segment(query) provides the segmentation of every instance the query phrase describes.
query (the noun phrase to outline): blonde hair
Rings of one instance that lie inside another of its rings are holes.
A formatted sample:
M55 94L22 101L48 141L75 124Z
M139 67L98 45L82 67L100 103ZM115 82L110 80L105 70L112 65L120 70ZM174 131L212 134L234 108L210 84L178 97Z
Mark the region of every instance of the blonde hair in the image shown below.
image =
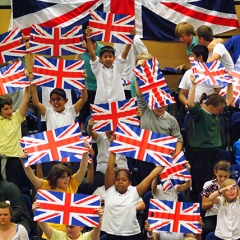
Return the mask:
M196 238L192 237L188 237L184 238L184 240L196 240Z
M233 184L236 184L236 181L233 179L227 179L221 183L220 188L221 189ZM228 204L230 202L226 201L229 199L226 199L225 194L225 192L222 193L224 194L222 194L224 198L223 205L224 206ZM238 185L236 185L237 189L237 194L235 200L234 198L234 202L238 197L239 193L239 189Z
M138 54L136 57L135 65L137 65L138 61L141 60L148 60L154 57L151 55L151 54L143 52L143 53Z
M196 35L194 29L194 28L190 23L186 22L182 22L178 24L177 24L175 28L175 36L178 38L182 37L183 35L187 35L187 36L191 35L195 36Z

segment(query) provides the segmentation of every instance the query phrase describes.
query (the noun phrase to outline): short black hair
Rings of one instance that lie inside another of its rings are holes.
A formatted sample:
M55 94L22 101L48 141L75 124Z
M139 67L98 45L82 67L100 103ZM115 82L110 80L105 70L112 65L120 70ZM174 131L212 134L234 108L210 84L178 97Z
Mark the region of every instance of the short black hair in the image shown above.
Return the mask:
M8 96L6 95L2 96L0 96L0 112L1 110L4 106L5 105L9 105L10 107L13 103L12 99Z
M102 56L105 52L109 52L112 53L115 57L115 49L113 47L109 46L103 46L100 50L99 55L100 53L100 57L102 57Z
M196 45L192 48L191 52L197 56L197 57L202 56L204 62L207 62L208 56L208 48L206 46L202 45Z
M64 99L66 99L66 93L64 89L58 88L56 88L52 90L50 94L50 99L54 93L55 94L56 94L60 96Z

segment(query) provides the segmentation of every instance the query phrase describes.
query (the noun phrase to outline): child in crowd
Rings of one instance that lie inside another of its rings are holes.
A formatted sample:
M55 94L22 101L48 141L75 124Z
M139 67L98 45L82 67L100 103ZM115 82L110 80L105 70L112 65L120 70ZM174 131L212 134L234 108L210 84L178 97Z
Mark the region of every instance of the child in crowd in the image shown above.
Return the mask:
M229 161L224 160L220 160L220 161L216 163L213 169L216 178L212 180L206 182L203 187L202 198L202 209L206 211L206 213L203 219L204 225L203 224L202 235L202 240L206 240L205 239L208 233L215 231L217 220L218 207L209 200L209 198L210 194L219 188L223 181L224 181L230 177L230 174L228 170L230 166L231 166Z
M136 206L138 202L140 197L146 192L150 185L153 179L159 175L164 167L160 166L155 167L153 171L139 184L135 187L131 186L131 174L129 170L123 169L118 170L114 175L114 170L116 157L115 153L110 152L108 162L107 170L105 176L105 191L106 189L105 205L102 230L107 233L106 240L115 239L128 239L135 240L133 239L141 240L141 231L136 216Z
M221 160L219 149L222 146L220 134L220 119L219 114L221 114L226 106L230 105L232 101L233 92L232 87L232 83L228 84L226 100L221 96L217 93L214 93L208 96L207 95L207 100L201 108L199 105L194 102L196 89L195 77L192 74L190 77L192 83L192 87L189 94L188 103L189 113L194 122L194 127L192 136L190 140L190 149L188 159L190 163L191 167L192 185L192 201L195 202L197 201L199 193L202 191L202 187L204 183L212 178L212 170L217 161Z
M125 66L128 53L131 47L131 44L127 44L122 54L115 59L115 50L110 46L105 46L100 49L100 58L96 56L92 46L90 38L88 36L92 30L89 26L86 31L87 39L87 45L89 52L91 60L91 67L97 81L97 87L95 99L94 103L96 104L124 100L125 98L124 90L122 85L121 74ZM137 30L133 29L131 32L131 34L135 35Z
M186 182L182 184L178 185L176 185L172 188L168 190L164 191L163 192L163 187L161 183L159 185L158 182L158 177L156 177L152 182L152 192L154 199L166 200L171 201L178 201L178 194L179 192L183 192L190 188L191 186L191 180L189 180ZM153 236L153 239L155 240L160 239L169 240L171 239L180 240L184 239L184 234L182 233L170 233L162 231L154 231L151 233L152 232L148 232L148 237ZM190 165L191 164L187 163L186 167L189 171L190 169ZM188 236L190 236L194 237L194 235L192 234L188 234Z
M217 43L214 47L212 51L209 51L209 57L207 62L212 62L219 59L226 69L227 70L231 72L233 70L234 64L230 54L222 43ZM209 26L203 25L204 26L200 26L196 31L196 32L198 43L207 47L213 40L213 32L211 28Z
M35 175L31 167L30 166L26 167L24 167L25 172L27 176L36 189L48 190L61 192L65 192L76 193L78 188L82 181L86 173L86 171L88 163L88 152L87 152L83 154L83 155L80 166L78 170L75 174L72 175L70 168L60 163L55 164L51 169L48 175L46 180L42 179L41 179ZM59 224L49 224L54 228L58 230L63 231L65 230L64 226ZM85 146L89 148L89 152L91 152L92 151L89 144L85 141ZM21 159L27 157L27 153L25 152L21 155ZM45 237L44 234L42 238L46 239L46 235Z
M25 240L29 239L28 234L25 228L20 224L16 224L11 222L11 218L13 217L13 211L9 202L0 202L0 239L5 240L11 239L12 240Z
M186 22L182 22L178 24L177 24L175 28L175 35L180 41L181 42L186 45L186 50L187 56L190 56L193 47L199 44L198 42L194 28L190 23ZM210 52L213 50L214 46L218 43L223 43L223 40L219 38L217 39L212 39L211 43L210 41L208 47L208 48ZM185 66L184 64L177 67L180 71L186 68L190 68L187 66Z
M183 140L177 120L171 115L166 111L166 106L162 106L158 108L151 110L149 107L142 94L138 84L136 80L135 79L136 97L137 95L138 106L142 113L141 122L141 128L151 130L151 131L171 136L178 138L177 144L176 147L176 152L180 152L182 149ZM144 60L140 60L139 59L138 64L144 64Z
M64 89L56 88L51 91L50 95L50 99L49 101L52 107L52 108L45 107L42 103L39 102L37 93L35 85L32 85L32 99L33 103L37 108L45 120L46 120L47 130L53 129L61 127L68 125L73 124L76 117L79 113L83 106L87 100L87 92L86 85L82 92L82 96L74 105L70 106L65 106L68 100L66 97L66 93ZM86 73L84 75L86 78Z
M64 232L60 231L57 230L51 227L45 222L38 222L39 225L42 230L49 240L76 240L80 239L85 240L99 240L100 232L101 228L102 216L103 213L102 208L97 208L93 210L99 215L99 225L88 232L82 233L83 228L82 226L64 225ZM33 204L33 210L37 209L39 206L40 208L39 203L35 202Z
M84 125L85 121L90 114L90 104L93 104L95 99L96 92L97 86L96 79L94 74L92 71L90 63L90 55L87 47L86 40L87 42L86 33L86 29L84 29L83 32L84 41L83 42L83 46L86 47L86 52L81 54L82 55L77 55L75 59L79 59L84 60L84 67L86 70L87 75L86 79L86 83L88 98L86 102L80 112L79 119L81 130L84 130ZM91 38L90 40L94 51L96 56L100 57L100 50L103 46L103 45Z
M108 151L110 144L114 139L114 131L96 132L98 131L94 132L92 130L94 123L94 121L91 117L88 122L88 126L87 131L88 131L88 135L92 137L92 140L96 142L98 149L96 170L94 174L93 182L85 187L84 193L91 194L99 187L100 187L105 184L104 183L104 177L106 172L108 159L109 155L109 151ZM127 161L126 157L122 155L118 154L117 153L116 159L116 163L119 168L128 168Z
M13 102L11 98L5 95L0 97L0 131L1 135L0 140L0 157L1 171L3 179L13 183L17 185L20 190L21 190L23 184L23 180L25 176L19 157L23 151L20 145L19 139L22 137L21 128L21 123L25 120L26 114L27 109L30 96L30 88L26 86L24 94L23 100L19 108L16 112L13 112ZM24 75L28 76L29 75L27 71L25 71Z
M218 210L217 219L217 224L215 232L216 239L220 240L227 239L240 239L240 220L239 215L240 209L239 188L235 180L231 179L228 179L221 183L220 188L212 193L209 197L210 201L217 206Z

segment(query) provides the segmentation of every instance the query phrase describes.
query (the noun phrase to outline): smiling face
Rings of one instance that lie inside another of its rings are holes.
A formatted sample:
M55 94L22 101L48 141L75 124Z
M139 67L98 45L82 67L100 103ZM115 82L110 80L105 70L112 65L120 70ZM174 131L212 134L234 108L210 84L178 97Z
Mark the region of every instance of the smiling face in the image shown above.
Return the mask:
M60 113L64 111L65 109L65 104L66 104L68 100L67 98L65 99L61 96L57 94L53 93L55 94L52 94L49 102L52 106L56 112Z
M1 109L1 113L0 111L1 116L7 119L10 119L12 117L13 111L13 107L12 105L4 104L4 105Z
M186 45L189 46L191 46L193 37L190 33L190 35L182 34L179 39L180 41L181 42Z
M77 239L80 235L81 233L81 229L82 231L83 227L79 226L66 225L66 235L71 239Z
M100 58L100 60L103 64L105 67L110 68L112 66L115 59L115 55L112 54L114 53L109 52L105 52Z
M10 223L11 216L9 208L0 208L0 225L5 225Z
M234 186L229 190L224 191L223 196L228 200L226 201L231 202L235 200L238 194L238 188L236 184L235 186Z
M127 174L125 171L120 171L122 170L118 171L115 177L115 187L117 191L121 194L124 194L127 190L131 183Z

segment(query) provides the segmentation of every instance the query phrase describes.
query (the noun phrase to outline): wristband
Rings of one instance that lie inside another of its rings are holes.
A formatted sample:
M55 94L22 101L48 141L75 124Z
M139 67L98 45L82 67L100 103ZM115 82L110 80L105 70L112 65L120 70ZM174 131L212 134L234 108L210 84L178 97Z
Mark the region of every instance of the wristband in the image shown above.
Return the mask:
M147 234L147 238L152 238L153 236L153 232L152 235L149 235L148 231Z
M218 194L221 195L222 195L222 191L221 193L219 189L218 190Z

